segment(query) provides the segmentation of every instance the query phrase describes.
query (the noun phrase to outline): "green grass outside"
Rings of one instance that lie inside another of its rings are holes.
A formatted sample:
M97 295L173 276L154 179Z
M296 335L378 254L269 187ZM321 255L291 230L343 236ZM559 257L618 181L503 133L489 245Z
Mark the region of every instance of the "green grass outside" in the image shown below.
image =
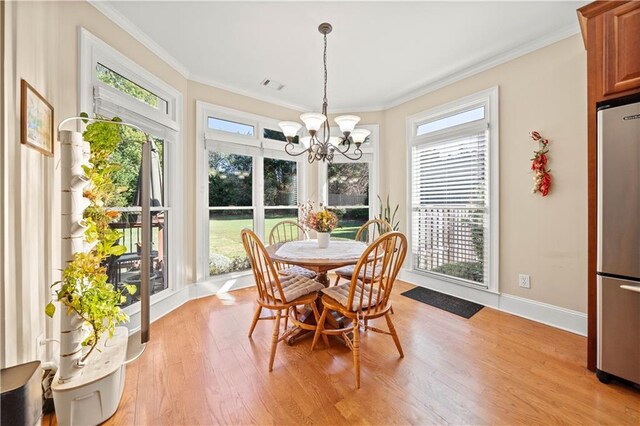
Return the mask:
M214 219L210 219L209 224L209 245L210 253L216 253L230 258L237 257L245 257L244 249L242 245L240 233L243 228L252 228L252 217L248 215L229 215L225 216L218 216ZM332 234L332 238L350 239L354 239L358 229L364 221L352 220L342 220ZM265 236L263 240L267 238L273 227L279 222L283 220L291 220L296 221L298 217L292 216L283 216L281 217L273 217L265 219Z

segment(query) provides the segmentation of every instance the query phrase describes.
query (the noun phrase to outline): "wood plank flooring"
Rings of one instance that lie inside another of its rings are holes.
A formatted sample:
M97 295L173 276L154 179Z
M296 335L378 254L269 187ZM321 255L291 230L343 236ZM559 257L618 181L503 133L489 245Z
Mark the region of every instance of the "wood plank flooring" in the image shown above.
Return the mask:
M586 367L586 338L491 309L485 308L468 320L404 297L400 293L414 286L398 281L392 298L396 315L392 316L402 343L406 358L400 360L390 337L370 332L362 337L361 390L354 389L351 351L333 339L330 350L321 342L314 352L310 352L310 338L291 346L279 344L273 373L267 369L272 321L260 321L252 339L246 338L254 307L254 288L191 301L151 325L151 341L142 357L128 367L124 395L118 411L106 424L110 425L283 424L581 424L640 424L640 390L616 383L603 386ZM382 329L386 326L382 318L376 321ZM48 418L43 424L55 423L55 418Z

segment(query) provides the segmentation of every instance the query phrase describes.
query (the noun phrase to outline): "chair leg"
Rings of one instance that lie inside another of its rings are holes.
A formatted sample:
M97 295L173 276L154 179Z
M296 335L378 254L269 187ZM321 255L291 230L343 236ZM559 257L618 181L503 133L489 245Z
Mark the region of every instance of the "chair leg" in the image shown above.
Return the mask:
M336 279L334 285L334 286L338 285L339 282L341 278L340 275L336 275Z
M394 314L394 311L392 305L390 308L390 313L393 314Z
M353 329L353 352L354 364L355 378L356 388L359 389L360 387L360 331L359 326L355 322Z
M401 358L404 357L403 351L396 331L391 319L389 312L385 313L385 318L387 322L388 327Z
M324 328L324 325L328 311L329 310L325 308L323 311L317 324L316 329L312 343L311 348L312 352L318 340L318 339L322 333L321 333Z
M272 337L271 350L269 364L269 372L273 371L273 365L275 357L277 347L280 328L281 310L277 310Z
M284 323L284 327L283 329L286 333L288 325L289 312L291 308L290 306L285 312Z
M262 306L260 305L258 305L254 315L253 319L248 335L248 336L250 339L255 328L259 318L262 310Z

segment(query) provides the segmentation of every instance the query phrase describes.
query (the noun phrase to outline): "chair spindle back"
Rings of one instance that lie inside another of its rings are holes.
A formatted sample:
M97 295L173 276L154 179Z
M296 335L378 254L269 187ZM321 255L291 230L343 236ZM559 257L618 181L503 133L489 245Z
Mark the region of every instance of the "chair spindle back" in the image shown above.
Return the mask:
M379 219L371 219L363 224L359 229L356 235L356 241L364 242L368 244L373 242L379 237L393 230L391 226L387 221Z
M263 244L255 233L252 230L244 228L241 233L244 248L251 265L258 291L259 299L266 304L271 304L276 303L276 298L284 303L285 299L278 275L272 261Z
M347 306L354 307L356 311L368 314L374 314L383 310L387 305L393 286L407 253L407 239L401 232L392 231L384 234L372 243L367 248L356 265L354 272L352 276ZM359 276L367 276L367 272L372 276L371 281L359 280ZM374 273L378 267L380 272ZM376 303L371 305L375 299Z
M276 224L269 234L269 245L282 242L305 240L308 239L308 234L300 224L294 221L285 220Z

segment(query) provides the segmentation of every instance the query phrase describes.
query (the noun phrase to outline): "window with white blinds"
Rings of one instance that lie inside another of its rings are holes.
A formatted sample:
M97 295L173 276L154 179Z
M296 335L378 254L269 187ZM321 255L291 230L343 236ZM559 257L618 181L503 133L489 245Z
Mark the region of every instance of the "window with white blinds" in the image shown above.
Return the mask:
M410 141L411 171L410 175L412 264L413 269L475 286L489 287L490 277L491 232L490 207L490 139L488 102L481 102L471 106L467 105L446 114L444 120L442 113L411 122L412 137ZM424 130L430 128L430 123L438 123L432 132ZM443 125L443 120L450 122L449 126ZM469 110L474 112L473 118L469 114Z

